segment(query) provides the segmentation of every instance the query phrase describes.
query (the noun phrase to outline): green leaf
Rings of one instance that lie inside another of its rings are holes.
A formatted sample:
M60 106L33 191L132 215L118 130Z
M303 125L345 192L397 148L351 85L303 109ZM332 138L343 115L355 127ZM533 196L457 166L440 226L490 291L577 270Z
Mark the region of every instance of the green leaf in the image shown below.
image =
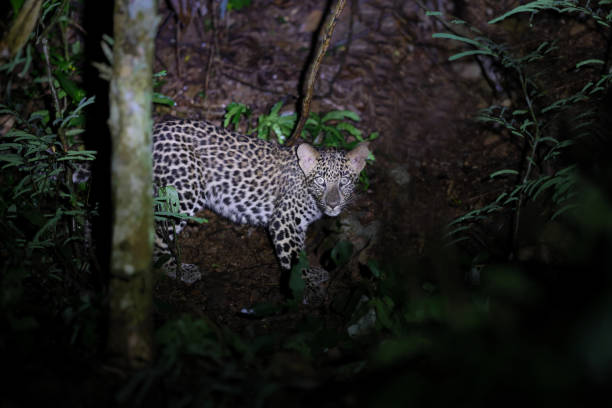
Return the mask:
M309 268L309 264L308 259L305 252L301 250L298 261L292 268L290 273L289 286L295 299L301 300L303 297L303 295L305 284L302 278L303 269L304 270Z
M503 169L490 174L490 178L494 178L501 175L518 175L519 173L518 171L510 169Z
M60 71L56 70L54 73L54 77L58 80L62 89L70 96L75 103L81 101L86 95L84 90L76 85L76 83L66 75Z
M50 116L49 111L47 110L38 110L40 111L36 111L31 114L27 122L31 122L35 120L40 120L43 125L45 125L49 122Z
M1 144L0 145L0 150L8 150L13 149L20 150L24 147L22 144L18 143L3 143Z
M32 240L33 243L38 243L43 233L57 224L57 223L61 217L62 213L62 209L58 208L54 216L46 222L46 224L37 232Z
M334 263L338 266L344 265L349 260L352 255L353 251L353 245L350 241L346 240L340 240L332 250L330 255Z
M90 98L83 97L80 101L77 107L65 118L61 121L60 128L64 128L67 125L71 124L73 120L79 116L79 112L85 107L95 102L95 96L88 97ZM61 118L57 118L54 122L55 125Z
M270 115L278 115L278 113L282 107L283 105L283 101L279 101L273 106L270 112Z
M470 44L475 46L476 47L480 48L481 44L475 40L469 38L456 35L448 33L434 33L433 35L432 33L432 38L442 38L455 40Z
M232 102L226 106L226 113L224 116L224 121L223 126L228 127L230 123L237 127L242 115L248 118L251 114L251 109L247 105L240 103Z
M604 64L604 61L600 59L588 59L577 63L575 68L577 69L585 65L592 64Z
M176 106L176 102L171 98L158 92L153 92L152 103L157 104L169 106Z
M167 186L163 187L159 187L158 196L160 200L162 211L169 211L170 213L177 214L180 212L180 206L178 193L175 187L171 186Z
M335 110L337 111L332 111L324 115L321 121L325 123L330 120L344 120L346 117L354 121L358 122L361 120L358 114L352 111L348 110Z
M369 260L367 264L368 267L373 276L380 279L382 274L379 266L378 262L374 260Z
M5 154L0 154L0 161L8 163L1 167L4 169L10 167L22 165L24 162L23 157L20 155L12 153L3 153Z
M372 299L371 303L375 307L376 313L378 320L384 328L393 331L394 329L393 321L391 317L391 313L393 309L394 305L392 301L389 297L385 296L383 299L379 298Z
M341 122L335 127L339 130L342 130L347 132L352 136L358 139L361 139L362 132L356 128L356 127L349 123L345 122Z
M65 133L66 136L73 136L81 134L85 132L85 129L77 128L74 128L67 130ZM94 152L96 151L91 151Z
M462 225L464 226L460 226L446 233L444 237L449 238L457 234L457 233L465 231L470 229L471 227L468 225Z
M550 187L561 182L563 182L563 178L559 177L553 177L547 181L541 184L541 185L538 189L533 196L533 200L536 200L539 195L544 191Z
M58 159L57 158L58 161L69 160L95 160L95 156L97 152L93 150L79 150L77 151L67 151L65 156Z
M449 61L453 61L466 56L477 55L483 55L496 56L496 54L489 50L482 50L478 49L480 50L470 50L466 51L456 54L453 55L448 58Z
M553 221L558 217L564 213L580 206L579 204L571 203L573 204L568 204L564 206L558 210L552 215L551 220L553 220Z
M251 0L229 0L227 3L227 10L233 10L238 11L249 6L251 4Z
M515 14L527 12L537 13L539 9L546 8L552 8L550 0L538 0L540 1L535 1L528 4L519 6L514 9L509 11L501 16L489 21L488 24L494 24L504 20L509 17Z

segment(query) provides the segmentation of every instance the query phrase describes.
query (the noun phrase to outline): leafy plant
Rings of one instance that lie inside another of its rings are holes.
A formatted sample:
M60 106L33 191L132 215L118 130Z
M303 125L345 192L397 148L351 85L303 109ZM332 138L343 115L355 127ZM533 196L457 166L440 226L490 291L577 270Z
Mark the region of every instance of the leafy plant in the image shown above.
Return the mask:
M156 91L153 91L153 103L158 104L169 106L175 106L176 102L171 98ZM156 89L163 84L163 79L168 73L164 70L158 72L153 75L153 88Z
M80 115L82 109L93 102L93 97L81 101L78 106L63 119L59 118L50 123L48 111L38 111L31 114L28 119L21 119L17 113L5 106L0 106L0 114L12 114L19 126L8 131L0 145L0 163L3 173L0 183L0 227L6 234L0 245L0 252L5 260L2 273L7 280L11 274L25 279L35 272L39 273L44 270L48 277L60 280L66 279L66 275L90 272L90 255L86 249L92 245L88 222L96 212L88 202L88 187L80 188L72 182L73 167L78 163L93 161L95 157L95 151L69 149L70 141L83 130L71 127L71 122ZM6 291L11 289L3 285Z
M176 389L192 371L201 373L192 380L197 386L197 394L192 391L182 392L180 396L170 395L175 404L183 404L188 400L197 405L205 406L216 400L234 396L245 379L243 368L252 356L252 348L229 330L222 330L206 320L189 316L180 316L167 322L157 330L155 336L159 349L156 360L153 365L134 374L118 393L117 400L123 404L140 406L148 395L160 384L170 389Z
M252 0L229 0L227 3L227 9L230 10L234 10L238 11L249 6L250 6Z
M271 109L269 114L265 115L260 115L258 118L256 130L257 136L261 139L268 140L273 132L279 144L283 144L290 135L295 124L296 118L296 114L281 114L280 111L283 105L283 101L278 101Z
M97 298L79 292L96 280L91 278L98 269L90 223L97 214L97 204L90 201L90 184L76 174L89 166L96 159L96 152L85 148L82 139L85 128L85 112L94 102L94 97L87 97L80 84L82 49L78 34L69 40L71 2L44 1L37 28L21 51L0 68L3 82L3 103L0 107L0 113L5 119L6 132L0 141L0 228L3 232L0 251L3 262L0 272L0 319L14 331L34 330L46 324L44 318L61 318L71 343L83 342L90 346L97 342L95 333L96 325ZM32 298L32 290L53 294L38 303L38 297ZM23 1L12 1L15 13L23 5ZM28 315L33 310L38 310L38 314Z
M223 126L227 127L231 124L236 130L240 121L243 116L247 119L249 118L252 112L250 108L246 105L241 103L231 102L226 109L227 111L224 118Z
M356 128L350 121L359 122L360 118L355 112L346 111L332 111L322 116L316 113L311 112L301 136L315 145L321 145L327 147L336 147L351 150L357 143L365 141L372 141L380 136L377 131L364 138L361 131ZM283 144L286 139L290 135L296 120L296 114L285 114L279 113L284 103L280 100L271 109L269 114L259 115L256 127L250 129L245 133L251 133L255 132L260 139L269 140L273 134L279 143ZM251 114L250 108L243 104L233 102L228 105L224 121L224 128L231 124L237 127L242 117L249 118Z
M167 245L177 265L181 265L180 256L180 247L177 240L175 239L177 222L182 222L193 221L201 224L207 222L205 218L190 216L181 212L179 197L176 189L172 186L166 186L157 188L157 193L154 199L154 207L155 205L154 217L156 221L156 227L162 238ZM157 260L155 267L161 267L169 258L163 258Z
M453 243L468 239L473 226L497 213L510 211L513 215L512 239L513 249L517 250L522 211L528 201L547 200L555 207L549 217L554 219L575 207L576 189L576 167L572 165L562 165L558 160L563 151L589 133L595 112L591 104L607 90L612 79L612 74L584 75L584 70L591 66L604 64L603 60L595 58L584 59L575 64L574 75L586 78L583 87L568 96L563 95L551 100L552 93L546 89L546 81L542 80L547 69L546 62L553 59L559 50L558 42L543 41L534 49L522 53L509 45L497 43L475 28L469 27L465 21L455 20L445 25L451 32L456 25L471 34L458 35L454 32L436 33L432 37L458 41L472 48L449 57L450 61L470 56L493 59L513 82L507 85L514 88L506 90L509 95L516 90L518 95L510 108L494 105L481 111L477 119L495 129L503 129L509 136L518 138L523 144L524 157L521 167L502 169L491 174L490 178L512 177L516 180L511 188L503 192L492 202L481 208L471 211L451 222L448 234ZM537 13L546 11L568 14L578 14L585 18L591 18L599 25L608 30L612 21L612 14L609 10L610 1L599 1L599 7L582 6L578 1L563 1L541 0L519 6L492 20L488 24L496 24L520 13L531 13L531 23ZM564 139L559 136L553 124L563 116L569 124L570 136ZM441 19L439 12L429 14ZM579 114L574 113L577 109L583 111Z

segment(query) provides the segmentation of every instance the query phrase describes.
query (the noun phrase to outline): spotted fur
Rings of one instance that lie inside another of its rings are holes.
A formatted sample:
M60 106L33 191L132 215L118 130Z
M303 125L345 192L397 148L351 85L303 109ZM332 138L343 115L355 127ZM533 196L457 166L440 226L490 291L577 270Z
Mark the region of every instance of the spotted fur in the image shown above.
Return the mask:
M337 216L351 199L357 178L369 153L366 142L349 152L333 149L316 149L305 143L293 147L289 147L232 132L203 121L179 120L155 124L153 135L153 165L155 184L159 186L173 185L178 193L182 212L192 215L204 208L209 208L237 223L263 226L268 229L282 269L289 270L304 247L305 236L308 225L323 215ZM318 285L328 277L318 269L312 276L305 275L306 283ZM168 252L168 248L158 235L156 239L156 257ZM182 265L183 271L190 271L192 280L199 278L199 272L194 265ZM176 267L171 259L164 267L171 273ZM184 220L176 228L177 234L185 225Z

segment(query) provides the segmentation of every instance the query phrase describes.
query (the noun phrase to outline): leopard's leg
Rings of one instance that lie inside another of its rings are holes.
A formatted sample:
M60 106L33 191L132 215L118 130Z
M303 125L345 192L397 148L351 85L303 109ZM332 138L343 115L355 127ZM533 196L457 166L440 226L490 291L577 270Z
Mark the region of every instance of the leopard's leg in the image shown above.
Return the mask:
M166 228L166 232L163 231L164 227L159 222L156 226L156 232L154 244L154 255L153 259L154 265L164 258L168 258L161 267L166 275L174 279L178 276L180 280L189 285L201 279L202 275L197 265L193 264L181 263L180 268L177 267L175 253L170 246L176 244L175 237L187 224L184 220L175 226L174 234Z
M279 212L275 212L272 217L270 222L268 228L278 260L284 272L290 274L293 266L299 258L300 252L305 250L305 238L306 230L294 222L295 217L288 215L283 215ZM329 273L320 267L310 267L302 271L302 278L305 284L302 302L305 304L320 304L326 296L327 290L327 282L329 279Z

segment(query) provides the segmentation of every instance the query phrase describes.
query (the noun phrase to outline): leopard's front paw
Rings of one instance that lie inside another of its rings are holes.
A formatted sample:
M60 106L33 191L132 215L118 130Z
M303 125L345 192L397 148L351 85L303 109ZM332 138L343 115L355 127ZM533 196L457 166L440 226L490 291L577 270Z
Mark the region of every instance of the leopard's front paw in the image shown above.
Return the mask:
M179 279L186 284L190 285L199 280L201 281L202 275L197 265L191 264L182 263L179 272L178 270ZM177 279L177 268L172 268L167 274L170 278Z
M303 295L303 304L318 305L322 304L326 300L329 280L329 273L321 267L311 267L302 271L302 278L305 284Z

